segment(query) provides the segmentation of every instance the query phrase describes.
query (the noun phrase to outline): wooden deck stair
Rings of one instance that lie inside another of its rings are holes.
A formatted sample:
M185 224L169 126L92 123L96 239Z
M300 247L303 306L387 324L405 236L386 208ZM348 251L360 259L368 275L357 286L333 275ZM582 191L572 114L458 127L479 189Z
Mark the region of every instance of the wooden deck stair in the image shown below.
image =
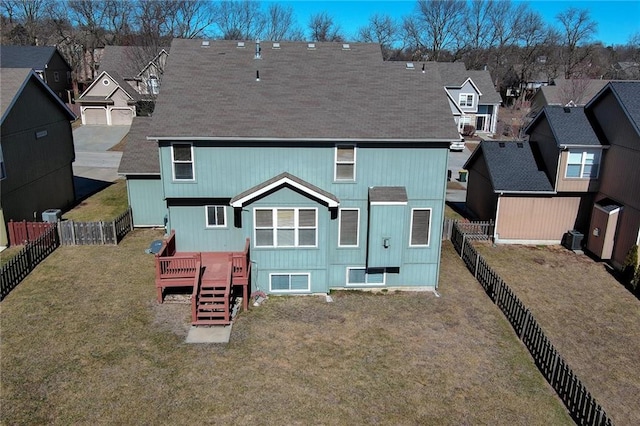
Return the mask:
M226 254L220 259L214 262L203 262L202 274L198 284L194 289L192 297L192 325L227 325L231 323L231 287L233 266L231 261L232 255Z

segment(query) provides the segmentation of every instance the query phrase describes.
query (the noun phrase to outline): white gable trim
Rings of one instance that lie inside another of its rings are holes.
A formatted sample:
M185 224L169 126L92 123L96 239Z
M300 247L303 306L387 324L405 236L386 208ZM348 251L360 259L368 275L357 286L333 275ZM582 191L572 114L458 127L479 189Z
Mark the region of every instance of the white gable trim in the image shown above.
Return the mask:
M247 202L260 196L272 190L280 187L284 185L289 185L312 197L320 200L326 203L330 208L339 206L338 202L306 186L287 177L284 177L276 181L255 191L250 193L230 204L235 208L241 208Z
M465 80L465 82L459 87L462 87L468 82L473 86L479 96L482 96L482 94L478 87L477 86L470 77Z

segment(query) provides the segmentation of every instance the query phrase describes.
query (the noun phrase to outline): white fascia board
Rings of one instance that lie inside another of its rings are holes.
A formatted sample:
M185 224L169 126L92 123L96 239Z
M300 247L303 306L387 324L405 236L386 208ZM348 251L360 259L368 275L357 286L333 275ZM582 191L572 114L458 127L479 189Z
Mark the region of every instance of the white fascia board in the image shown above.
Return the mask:
M293 187L300 190L305 193L326 203L331 208L339 206L339 203L332 199L325 196L324 195L312 190L306 186L285 177L268 185L237 200L230 205L235 208L240 208L248 201L285 184L291 185Z

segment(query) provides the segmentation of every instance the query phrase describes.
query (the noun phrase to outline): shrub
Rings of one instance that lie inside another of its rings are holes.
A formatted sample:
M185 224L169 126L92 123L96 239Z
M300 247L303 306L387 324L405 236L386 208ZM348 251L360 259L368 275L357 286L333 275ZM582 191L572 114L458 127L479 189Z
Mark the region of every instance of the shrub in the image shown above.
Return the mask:
M638 246L634 245L629 251L625 259L622 271L623 280L625 285L629 285L631 289L635 291L640 283L640 266L638 263Z
M465 136L473 137L475 133L476 129L475 126L469 124L465 124L463 127L462 135Z

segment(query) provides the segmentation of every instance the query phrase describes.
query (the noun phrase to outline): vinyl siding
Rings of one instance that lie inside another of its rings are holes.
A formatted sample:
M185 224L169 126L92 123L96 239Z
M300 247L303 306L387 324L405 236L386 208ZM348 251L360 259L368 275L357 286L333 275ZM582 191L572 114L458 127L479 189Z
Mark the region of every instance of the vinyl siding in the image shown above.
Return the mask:
M129 176L127 180L127 187L129 202L133 212L133 216L134 226L138 227L151 226L164 226L164 220L167 213L167 209L162 190L162 183L159 176L156 178L151 177L147 178L138 178Z
M557 189L558 192L597 192L599 186L600 180L599 178L592 179L584 178L565 178L566 173L569 151L561 151L560 156L560 165L558 170ZM603 156L601 151L599 177L602 172L602 168ZM582 149L575 149L576 152L585 150Z
M482 154L473 164L469 172L466 197L466 205L475 215L480 220L484 220L495 219L496 212L497 196L494 192L484 156Z

